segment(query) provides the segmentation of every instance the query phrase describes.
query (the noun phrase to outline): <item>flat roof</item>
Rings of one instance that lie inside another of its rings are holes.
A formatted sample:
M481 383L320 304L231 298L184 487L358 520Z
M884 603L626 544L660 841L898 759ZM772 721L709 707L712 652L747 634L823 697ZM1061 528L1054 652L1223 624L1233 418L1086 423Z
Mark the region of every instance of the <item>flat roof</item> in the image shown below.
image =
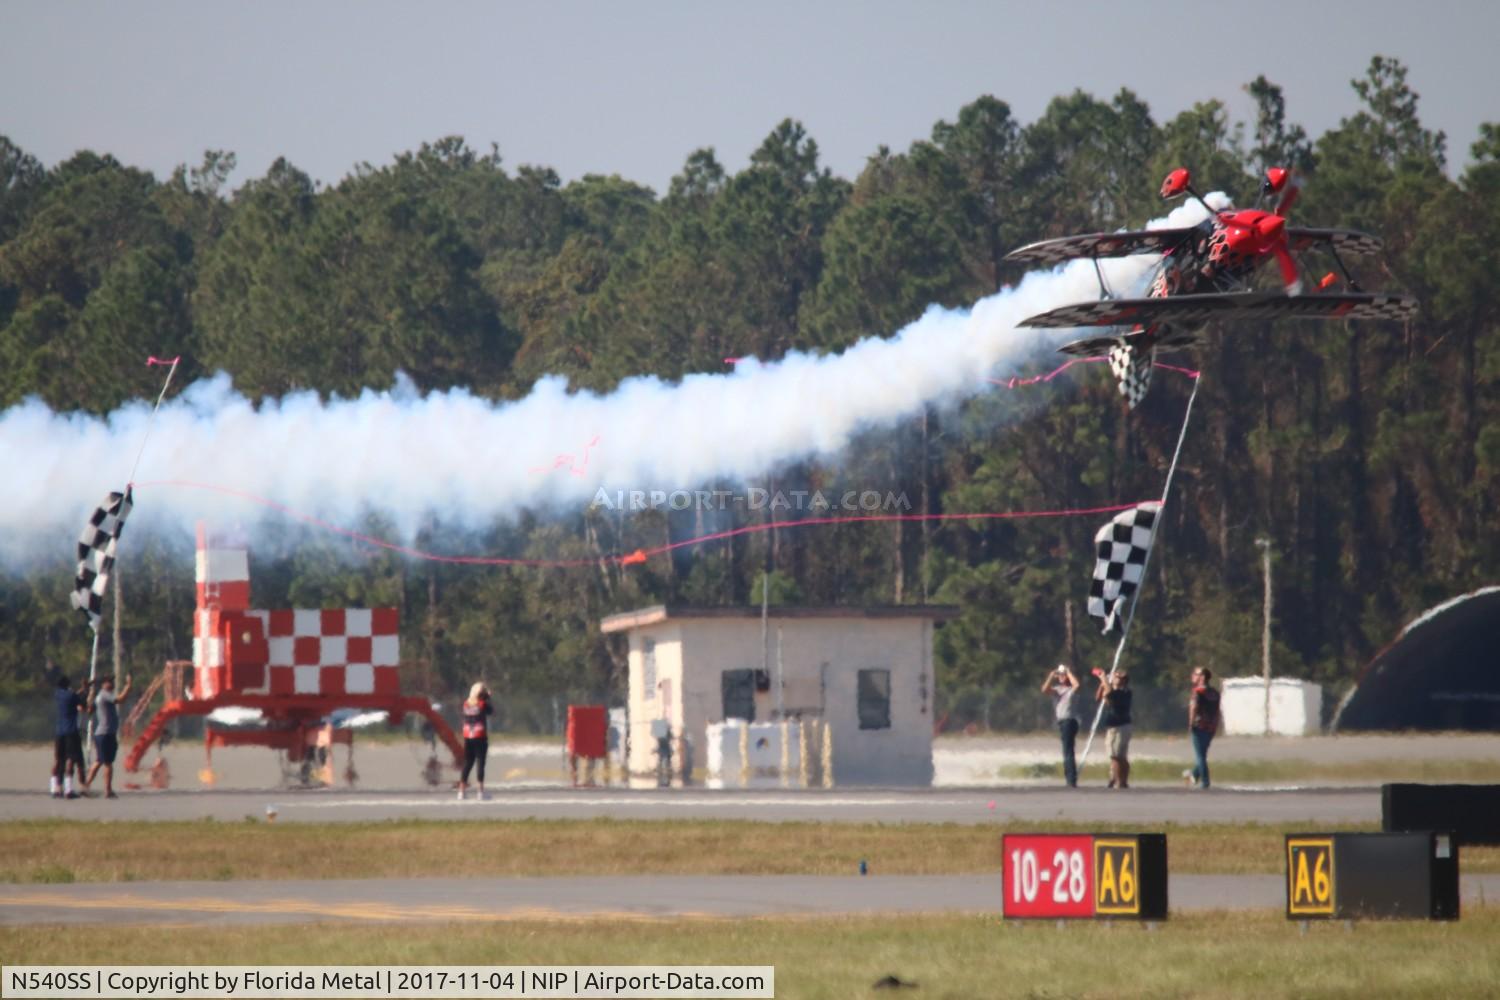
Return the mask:
M780 620L793 619L909 619L943 621L958 618L961 608L949 605L811 606L769 606L768 618ZM603 633L620 632L673 620L704 619L759 619L762 612L760 606L709 606L658 605L610 615L600 620Z

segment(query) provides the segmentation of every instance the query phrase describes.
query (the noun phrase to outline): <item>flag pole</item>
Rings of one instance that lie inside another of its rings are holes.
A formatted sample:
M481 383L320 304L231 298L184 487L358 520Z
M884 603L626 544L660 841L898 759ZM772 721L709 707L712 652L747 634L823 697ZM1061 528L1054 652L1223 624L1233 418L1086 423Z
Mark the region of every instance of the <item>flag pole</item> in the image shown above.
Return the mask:
M1152 547L1147 549L1143 560L1141 577L1142 585L1136 587L1129 602L1120 640L1117 646L1110 669L1103 682L1108 686L1117 671L1129 634L1137 603L1145 582L1156 533L1152 533ZM1162 513L1164 513L1189 423L1193 406L1201 380L1201 372L1194 376L1193 386L1185 411L1184 418L1164 486L1161 502ZM1087 741L1077 765L1080 771L1085 764L1102 717L1104 701L1100 700L1092 723Z
M169 359L159 359L150 355L146 362L148 367L162 365L170 367L153 408L141 444L127 480L125 497L129 497L134 479L153 429L154 421L170 385L180 360L180 355ZM97 659L99 644L99 622L91 620L92 637L86 698L91 702L96 693L97 679ZM86 768L90 763L96 720L92 710L88 717L87 736L83 750ZM118 551L118 535L114 543ZM118 649L115 656L118 663Z
M87 726L87 737L83 751L85 773L78 776L77 786L81 789L87 776L87 771L92 763L92 752L95 727L95 717L90 711ZM91 701L94 694L99 637L97 626L93 631L86 699Z

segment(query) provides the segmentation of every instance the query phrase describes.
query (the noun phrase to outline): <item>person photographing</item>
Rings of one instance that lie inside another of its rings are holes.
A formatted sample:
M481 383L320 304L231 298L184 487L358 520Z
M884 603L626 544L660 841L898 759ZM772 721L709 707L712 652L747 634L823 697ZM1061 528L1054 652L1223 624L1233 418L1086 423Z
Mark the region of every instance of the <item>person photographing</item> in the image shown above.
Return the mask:
M1061 742L1065 783L1069 788L1077 786L1077 768L1075 754L1075 743L1080 724L1081 700L1076 697L1079 687L1078 678L1066 664L1059 664L1042 683L1041 692L1054 698L1054 712Z

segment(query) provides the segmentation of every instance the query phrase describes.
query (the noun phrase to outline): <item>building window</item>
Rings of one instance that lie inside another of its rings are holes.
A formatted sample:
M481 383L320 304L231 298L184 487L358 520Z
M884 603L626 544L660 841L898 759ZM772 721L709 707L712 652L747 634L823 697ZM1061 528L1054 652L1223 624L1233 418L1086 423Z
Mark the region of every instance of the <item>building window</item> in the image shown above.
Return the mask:
M652 700L656 697L657 684L656 645L655 640L651 638L644 638L642 644L643 670L643 700Z
M748 722L753 722L755 718L756 671L751 669L723 670L721 677L723 719L742 719Z
M859 728L865 730L890 728L890 671L885 669L858 670L857 689Z

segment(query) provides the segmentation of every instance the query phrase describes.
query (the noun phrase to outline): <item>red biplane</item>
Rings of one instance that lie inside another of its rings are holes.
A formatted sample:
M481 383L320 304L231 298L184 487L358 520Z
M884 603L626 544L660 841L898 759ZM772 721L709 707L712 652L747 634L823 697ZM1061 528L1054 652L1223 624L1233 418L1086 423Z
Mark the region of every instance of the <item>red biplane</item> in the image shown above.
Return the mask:
M1193 227L1071 236L1034 243L1009 253L1008 261L1053 265L1075 258L1093 258L1100 283L1101 300L1059 307L1023 320L1020 325L1034 328L1131 327L1128 332L1070 342L1060 349L1075 356L1092 356L1104 351L1130 409L1146 395L1156 352L1192 346L1200 341L1194 327L1210 320L1275 318L1408 320L1416 314L1417 300L1405 295L1362 291L1345 266L1340 253L1358 257L1375 253L1383 246L1377 237L1350 230L1298 228L1286 225L1286 216L1298 193L1287 169L1269 168L1262 186L1261 201L1279 195L1275 209L1213 210L1192 187L1189 171L1181 167L1167 176L1160 192L1165 199L1191 194L1208 212L1208 218ZM1112 298L1097 260L1136 254L1162 254L1146 298ZM1343 276L1344 290L1333 290L1338 277L1330 271L1311 292L1304 293L1296 253L1312 248L1328 250ZM1262 263L1273 258L1279 263L1281 290L1259 290L1250 283Z

